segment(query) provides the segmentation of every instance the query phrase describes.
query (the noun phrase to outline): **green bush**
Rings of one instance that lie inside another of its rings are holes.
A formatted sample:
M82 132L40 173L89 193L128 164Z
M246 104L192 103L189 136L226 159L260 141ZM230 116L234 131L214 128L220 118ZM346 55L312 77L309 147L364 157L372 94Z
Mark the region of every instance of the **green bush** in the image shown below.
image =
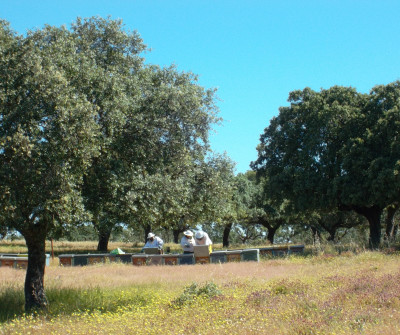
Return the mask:
M190 305L200 298L211 298L222 294L215 283L210 282L205 284L205 285L201 287L197 283L193 283L185 288L182 294L176 299L171 302L171 307L176 308L180 308L186 305Z

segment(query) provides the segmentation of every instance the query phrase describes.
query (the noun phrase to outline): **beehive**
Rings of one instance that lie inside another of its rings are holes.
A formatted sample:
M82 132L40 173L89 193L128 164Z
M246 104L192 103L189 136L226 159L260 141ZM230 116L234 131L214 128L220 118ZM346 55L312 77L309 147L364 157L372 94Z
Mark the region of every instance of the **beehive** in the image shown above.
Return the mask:
M227 260L226 251L215 251L210 254L210 259L211 263L223 263L227 262Z
M259 249L243 249L241 255L241 261L259 261L259 256L260 252Z
M179 263L179 255L173 254L166 254L162 255L164 262L165 265L178 265Z
M132 257L132 261L133 265L139 266L146 265L147 263L147 257L149 256L142 254L137 254L130 256Z
M195 263L198 264L209 264L210 262L210 256L204 256L196 257L195 255Z
M73 260L74 256L75 255L69 254L62 254L64 255L59 255L59 261L60 265L65 266L73 266L74 264Z
M148 255L147 260L147 265L163 265L163 259L162 255Z
M232 250L230 251L226 251L226 254L227 262L240 262L241 260L241 250Z
M195 260L194 259L194 254L180 254L179 257L179 265L187 265L194 264Z

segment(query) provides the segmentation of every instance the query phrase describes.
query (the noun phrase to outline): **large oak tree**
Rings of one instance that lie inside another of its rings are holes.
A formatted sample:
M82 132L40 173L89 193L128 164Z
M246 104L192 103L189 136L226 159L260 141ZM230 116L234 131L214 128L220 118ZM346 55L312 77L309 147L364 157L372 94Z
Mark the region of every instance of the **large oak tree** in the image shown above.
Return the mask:
M0 227L18 230L24 237L28 247L28 267L25 287L26 309L41 308L47 304L43 283L45 260L45 241L47 236L62 231L63 225L92 222L99 233L99 250L106 250L110 233L119 222L127 222L134 216L145 225L149 224L148 218L159 223L169 217L174 217L187 210L182 204L189 204L198 169L204 163L209 151L208 135L213 123L218 122L214 92L198 85L196 76L190 73L178 72L174 66L162 69L156 66L144 66L140 55L145 47L137 33L123 30L122 21L95 17L74 22L70 29L47 26L40 30L30 32L25 36L19 36L11 30L7 22L0 23Z
M267 190L271 197L280 202L287 198L296 211L327 209L353 210L367 218L370 229L370 246L374 248L378 247L381 239L381 215L384 208L398 201L400 188L400 144L398 140L400 133L400 82L395 82L384 86L375 86L369 94L361 94L353 88L335 86L327 90L315 91L308 88L290 93L289 98L290 106L280 108L279 115L271 120L270 124L261 136L261 142L258 146L258 159L251 165L262 176L267 176L268 181Z
M74 83L75 73L83 71L89 74L96 71L89 57L77 48L75 37L64 28L46 27L42 30L29 32L26 37L19 36L11 30L6 22L0 22L0 225L15 229L24 236L28 249L28 265L25 284L25 310L46 306L47 300L44 291L43 281L45 262L45 242L47 234L58 226L76 222L86 218L80 194L80 189L83 174L89 165L92 157L98 154L99 125L96 121L97 107Z

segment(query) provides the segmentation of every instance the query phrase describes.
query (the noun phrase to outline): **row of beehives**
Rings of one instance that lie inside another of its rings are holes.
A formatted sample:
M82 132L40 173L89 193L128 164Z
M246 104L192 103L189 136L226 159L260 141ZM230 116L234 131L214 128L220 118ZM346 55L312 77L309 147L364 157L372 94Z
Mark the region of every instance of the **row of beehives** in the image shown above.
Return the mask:
M138 254L121 254L117 255L105 254L67 254L59 256L60 265L67 266L80 266L110 262L119 262L131 264L139 266L142 265L182 265L197 264L220 263L232 262L251 261L259 261L260 257L268 255L273 256L283 256L289 254L298 254L304 252L304 246L292 246L288 247L277 247L253 249L230 250L222 251L216 251L212 252L207 256L198 256L195 254L158 254L154 255Z
M0 267L8 267L26 269L28 264L28 258L27 254L0 254ZM46 254L46 266L49 266L50 260L50 254Z

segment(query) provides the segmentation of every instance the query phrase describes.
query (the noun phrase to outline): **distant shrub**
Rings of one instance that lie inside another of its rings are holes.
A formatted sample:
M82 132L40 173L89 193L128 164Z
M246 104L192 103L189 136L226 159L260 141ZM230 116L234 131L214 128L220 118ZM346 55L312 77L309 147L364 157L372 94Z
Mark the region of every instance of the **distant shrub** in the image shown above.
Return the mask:
M185 305L191 304L200 298L210 298L223 294L219 289L215 283L210 282L205 284L205 285L201 287L197 283L193 283L185 288L183 292L178 298L173 300L170 305L174 308L179 308Z

